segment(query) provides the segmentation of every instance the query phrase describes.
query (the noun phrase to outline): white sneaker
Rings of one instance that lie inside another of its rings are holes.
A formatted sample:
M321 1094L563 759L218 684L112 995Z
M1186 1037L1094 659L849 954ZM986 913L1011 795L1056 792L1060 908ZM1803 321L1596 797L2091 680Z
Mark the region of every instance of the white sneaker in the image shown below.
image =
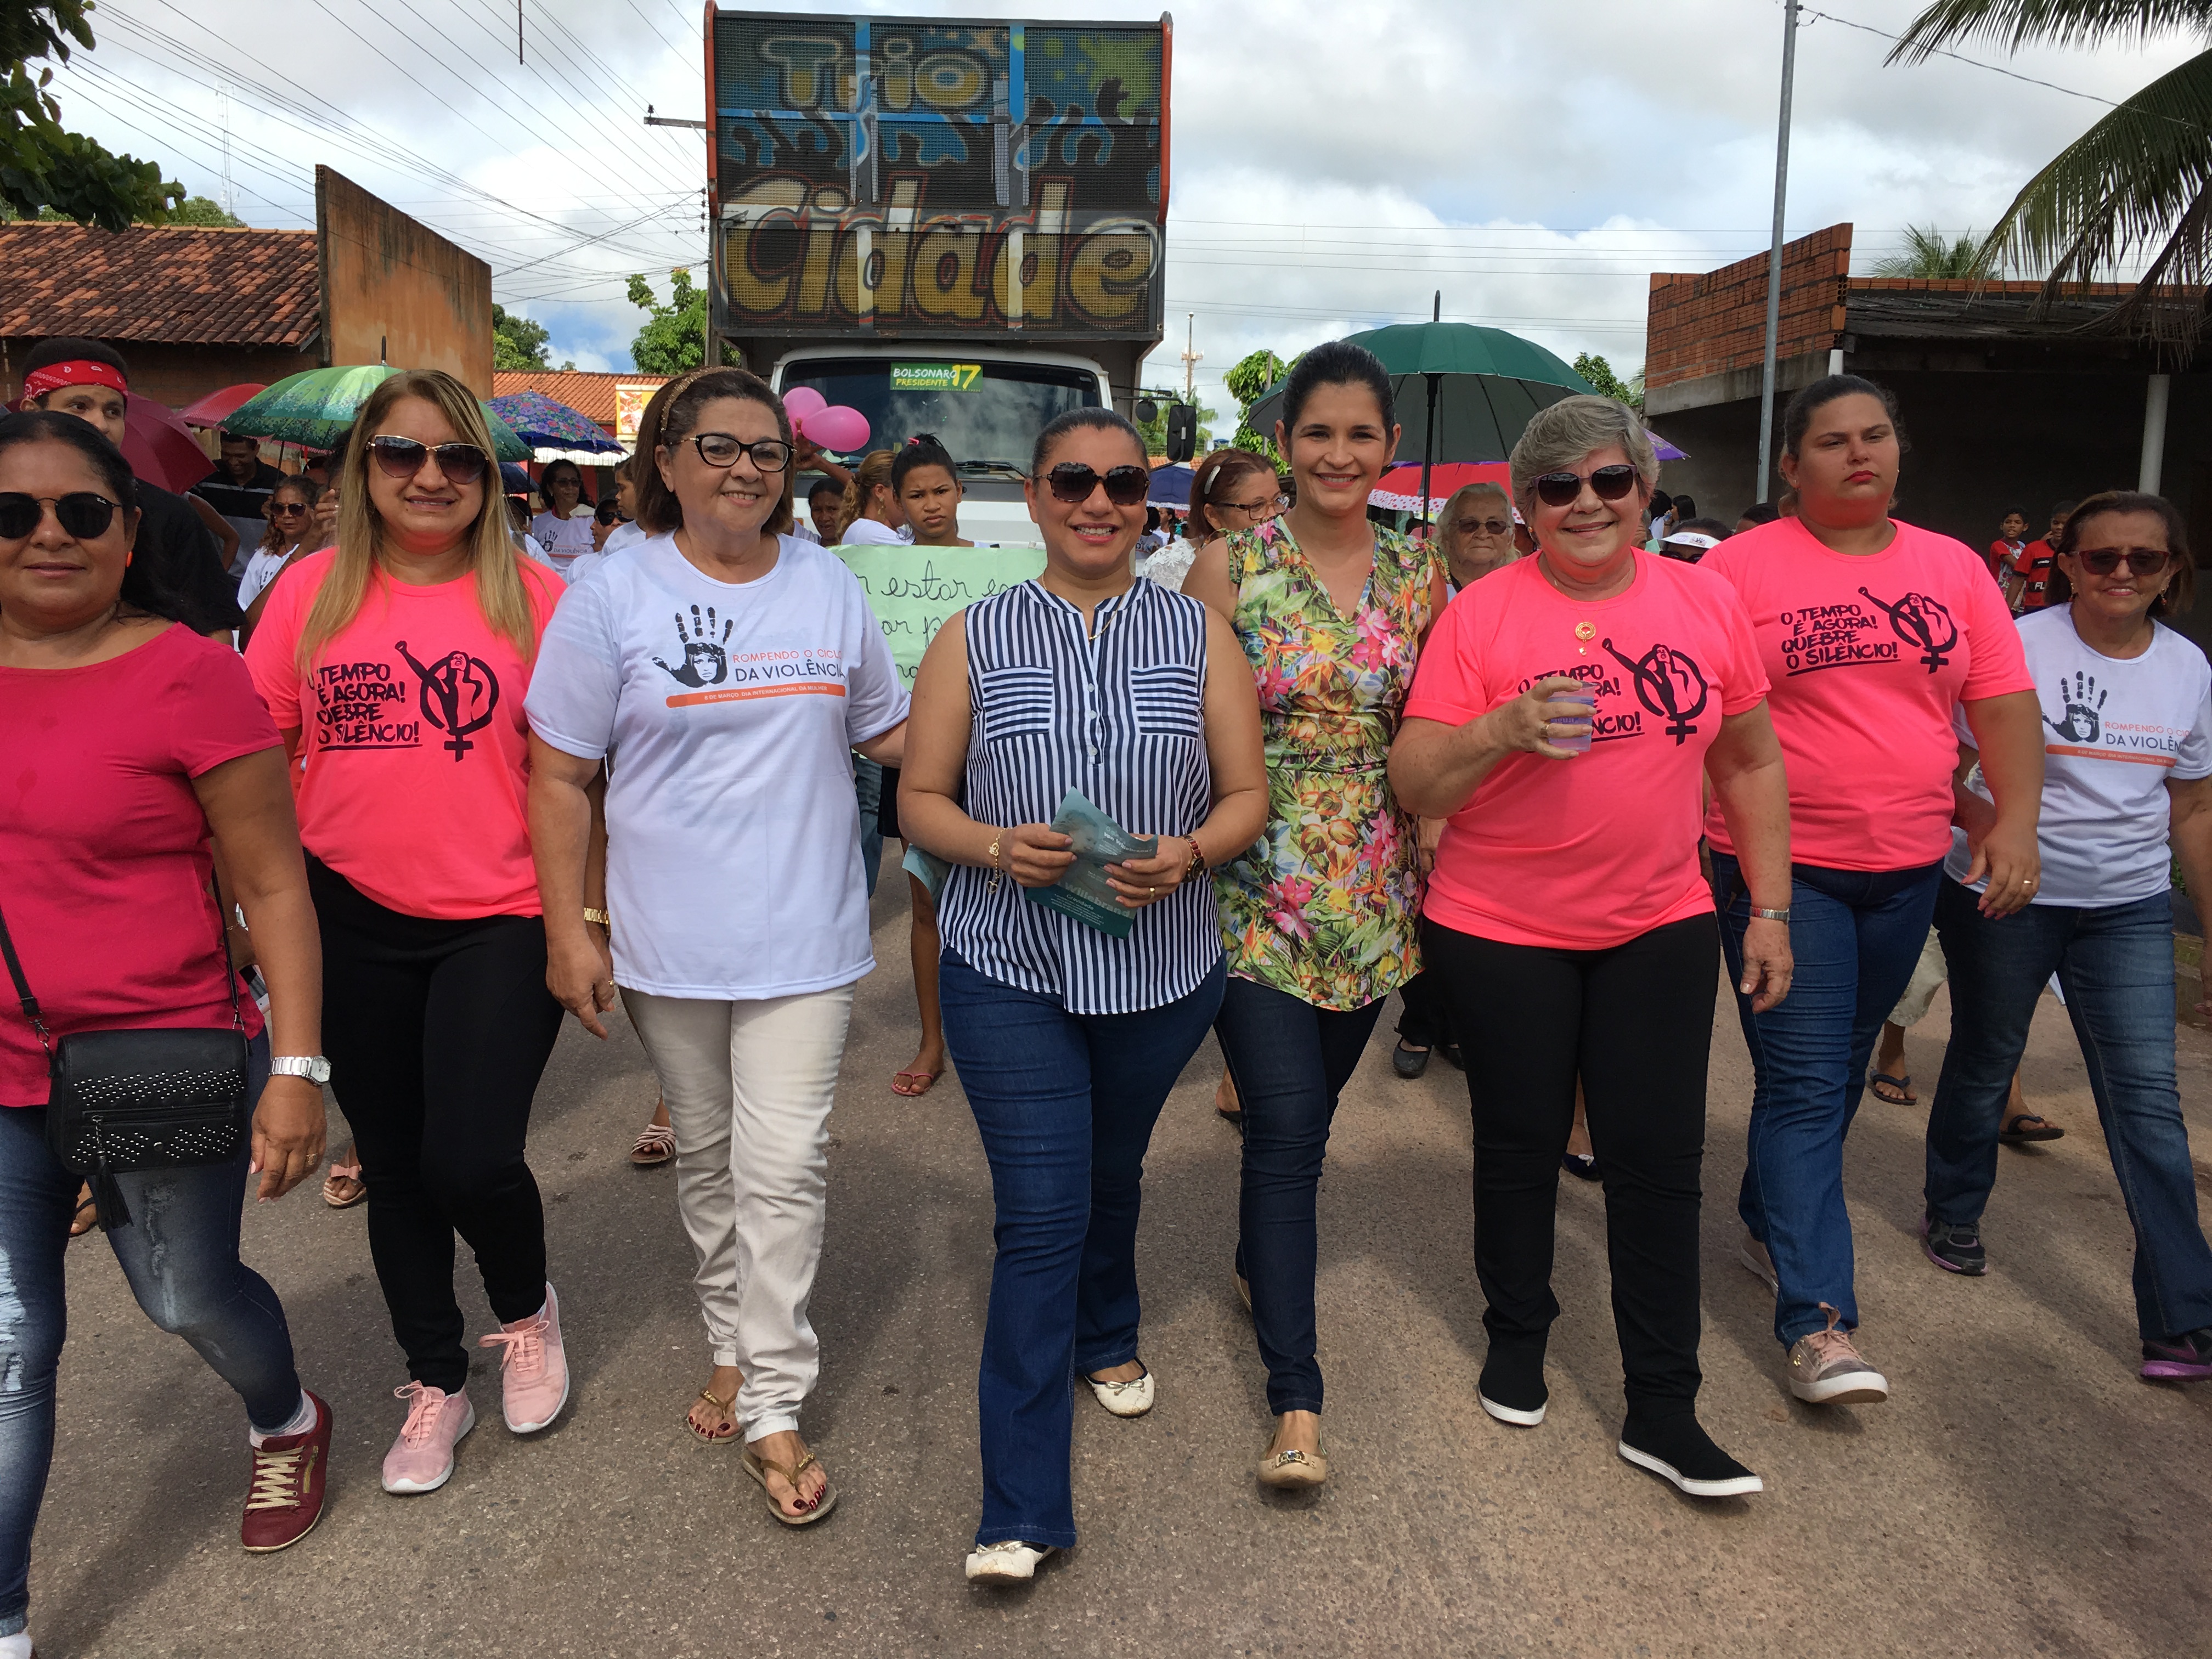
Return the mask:
M969 1582L988 1584L1011 1584L1032 1581L1039 1564L1054 1551L1053 1547L1038 1547L1015 1539L985 1546L969 1553L965 1559L965 1576Z
M1131 1381L1103 1382L1085 1375L1085 1380L1101 1405L1110 1413L1121 1418L1135 1418L1149 1413L1155 1402L1154 1379L1148 1370L1143 1375Z

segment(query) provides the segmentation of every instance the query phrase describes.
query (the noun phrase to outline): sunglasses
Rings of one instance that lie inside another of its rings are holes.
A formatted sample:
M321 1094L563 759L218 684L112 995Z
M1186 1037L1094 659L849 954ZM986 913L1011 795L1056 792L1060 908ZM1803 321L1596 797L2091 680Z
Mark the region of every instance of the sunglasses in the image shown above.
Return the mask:
M1598 468L1587 476L1565 471L1541 475L1534 481L1534 491L1541 502L1553 507L1569 506L1579 498L1585 481L1601 501L1616 501L1626 495L1636 485L1638 475L1635 467L1626 464L1615 464Z
M419 472L427 456L435 456L441 475L449 483L464 485L483 477L489 460L484 450L471 443L455 441L432 447L406 437L381 434L371 439L368 448L386 476L397 479L410 479Z
M94 492L74 492L58 497L35 497L23 493L0 493L0 539L21 539L33 533L44 517L44 507L51 503L61 528L70 537L83 540L96 539L108 532L118 504Z
M313 510L304 503L272 503L268 509L270 517L305 516Z
M1113 467L1102 475L1086 465L1066 461L1052 467L1046 477L1052 495L1062 503L1079 504L1086 501L1103 482L1109 501L1116 506L1129 507L1144 503L1151 486L1151 475L1147 468L1127 465Z
M755 467L763 473L784 471L790 464L793 447L779 440L744 441L723 433L695 434L691 440L703 463L720 470L732 466L741 454L749 454Z
M1461 534L1470 535L1480 532L1494 537L1504 534L1511 528L1510 521L1499 519L1461 518L1455 521L1455 526Z
M2130 573L2138 578L2158 574L2166 568L2173 556L2166 550L2115 549L2078 551L2075 556L2086 572L2100 576L2112 575L2124 557Z

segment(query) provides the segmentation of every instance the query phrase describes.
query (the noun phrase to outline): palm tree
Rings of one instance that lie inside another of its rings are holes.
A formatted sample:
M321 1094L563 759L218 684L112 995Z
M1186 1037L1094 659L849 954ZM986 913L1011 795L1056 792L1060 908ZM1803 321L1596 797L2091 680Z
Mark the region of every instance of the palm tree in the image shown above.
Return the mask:
M2118 277L2133 260L2149 256L2136 286L2109 321L2179 350L2192 347L2203 322L2203 288L2212 276L2212 49L2207 49L2136 92L2044 167L2020 192L1982 246L1983 268L2012 267L2047 272L2044 300L2057 299L2063 283ZM2135 46L2173 30L2212 40L2212 0L1936 0L1902 34L1888 61L1911 63L1979 39L2014 50L2036 44L2093 48L2109 43ZM2197 290L2190 304L2174 304L2175 287Z
M1907 226L1905 231L1905 252L1879 259L1874 268L1874 275L1882 277L1929 278L1969 278L1982 276L1986 269L1982 258L1982 245L1970 232L1948 243L1939 228Z

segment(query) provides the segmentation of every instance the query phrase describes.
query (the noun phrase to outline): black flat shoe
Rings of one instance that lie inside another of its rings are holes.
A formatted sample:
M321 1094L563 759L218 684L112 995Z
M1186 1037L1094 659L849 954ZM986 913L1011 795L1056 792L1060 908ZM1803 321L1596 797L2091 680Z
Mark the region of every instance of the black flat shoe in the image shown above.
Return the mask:
M1632 1413L1625 1423L1616 1449L1623 1459L1659 1476L1688 1495L1702 1498L1740 1497L1764 1491L1762 1479L1723 1452L1711 1440L1692 1416L1686 1413L1654 1422Z
M1449 1063L1463 1073L1467 1068L1465 1060L1460 1046L1456 1043L1444 1043L1437 1045L1437 1050Z
M1594 1154L1580 1154L1568 1152L1562 1155L1561 1166L1566 1172L1583 1181L1595 1182L1601 1179L1601 1173Z
M1400 1078L1410 1080L1422 1077L1430 1061L1431 1049L1425 1048L1411 1048L1401 1039L1394 1048L1392 1061L1395 1071Z

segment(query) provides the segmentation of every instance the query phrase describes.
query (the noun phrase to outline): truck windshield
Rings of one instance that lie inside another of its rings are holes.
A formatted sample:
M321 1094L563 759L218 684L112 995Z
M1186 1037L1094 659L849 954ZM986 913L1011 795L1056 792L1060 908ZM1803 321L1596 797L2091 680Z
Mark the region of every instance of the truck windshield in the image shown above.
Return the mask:
M897 447L921 434L933 434L963 469L1005 468L1026 474L1036 434L1048 422L1067 410L1099 405L1097 376L1079 368L1024 363L825 358L798 361L787 364L780 388L787 396L795 386L811 386L830 404L854 407L869 421L871 448Z

